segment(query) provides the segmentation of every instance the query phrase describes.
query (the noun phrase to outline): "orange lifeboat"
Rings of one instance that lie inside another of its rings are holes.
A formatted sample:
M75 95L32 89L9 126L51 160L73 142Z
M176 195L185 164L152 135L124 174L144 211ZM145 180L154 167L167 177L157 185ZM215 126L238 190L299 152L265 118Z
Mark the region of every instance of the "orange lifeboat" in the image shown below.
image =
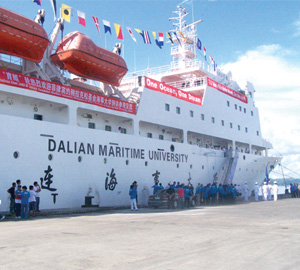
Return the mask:
M3 53L15 56L39 63L42 59L45 51L49 43L48 37L46 32L43 27L34 21L25 17L8 10L0 7L0 52Z
M122 79L128 71L126 63L122 57L115 53L95 45L89 37L77 31L67 34L60 42L55 53L51 55L51 60L62 69L64 69L78 76L107 83L115 86L119 86Z

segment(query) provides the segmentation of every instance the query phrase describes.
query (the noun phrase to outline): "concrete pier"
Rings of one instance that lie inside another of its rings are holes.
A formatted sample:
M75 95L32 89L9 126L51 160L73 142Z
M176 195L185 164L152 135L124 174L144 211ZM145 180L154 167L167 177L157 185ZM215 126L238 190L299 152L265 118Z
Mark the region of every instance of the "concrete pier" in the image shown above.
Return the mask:
M54 213L24 221L10 219L0 222L0 269L91 269L152 269L166 270L171 269L273 269L300 269L300 257L298 253L300 240L300 199L286 199L277 201L243 203L232 205L205 207L199 207L189 210L179 211L162 209L156 210L146 208L134 213L129 210L120 210L74 214L62 213L58 216Z

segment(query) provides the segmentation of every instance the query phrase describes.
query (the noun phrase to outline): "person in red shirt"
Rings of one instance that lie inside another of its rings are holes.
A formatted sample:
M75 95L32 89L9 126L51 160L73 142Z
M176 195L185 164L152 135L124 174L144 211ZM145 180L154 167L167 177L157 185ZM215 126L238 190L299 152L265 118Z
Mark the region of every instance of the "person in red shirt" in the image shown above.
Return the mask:
M182 185L181 185L178 190L178 207L181 209L183 209L184 203L184 191L182 187Z

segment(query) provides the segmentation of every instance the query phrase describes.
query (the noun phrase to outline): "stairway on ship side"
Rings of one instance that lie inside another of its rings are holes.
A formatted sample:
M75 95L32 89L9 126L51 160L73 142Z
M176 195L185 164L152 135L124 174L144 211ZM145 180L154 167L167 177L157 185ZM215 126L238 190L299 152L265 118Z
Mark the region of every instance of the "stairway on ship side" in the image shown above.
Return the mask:
M238 158L238 154L236 151L234 156L233 158L233 154L232 150L227 150L226 154L227 156L227 157L221 169L218 174L219 178L219 179L218 183L220 184L227 185L232 183L232 180L234 176L237 164Z

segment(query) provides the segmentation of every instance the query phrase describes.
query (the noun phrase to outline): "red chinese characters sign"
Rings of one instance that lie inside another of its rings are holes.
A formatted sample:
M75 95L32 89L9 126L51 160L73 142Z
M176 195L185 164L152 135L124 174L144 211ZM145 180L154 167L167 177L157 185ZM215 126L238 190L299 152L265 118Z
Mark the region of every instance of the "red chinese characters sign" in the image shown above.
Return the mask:
M220 91L221 92L226 94L241 101L245 103L247 103L247 97L225 86L209 78L207 78L207 85Z
M158 81L145 77L145 87L150 89L170 95L179 99L185 100L185 101L200 105L201 107L202 103L202 97L191 94L173 87Z
M128 113L132 114L136 114L136 104L124 101L119 100L105 96L95 93L68 86L31 77L0 69L0 83L13 86L31 90L68 99L90 104L98 106L105 108Z

